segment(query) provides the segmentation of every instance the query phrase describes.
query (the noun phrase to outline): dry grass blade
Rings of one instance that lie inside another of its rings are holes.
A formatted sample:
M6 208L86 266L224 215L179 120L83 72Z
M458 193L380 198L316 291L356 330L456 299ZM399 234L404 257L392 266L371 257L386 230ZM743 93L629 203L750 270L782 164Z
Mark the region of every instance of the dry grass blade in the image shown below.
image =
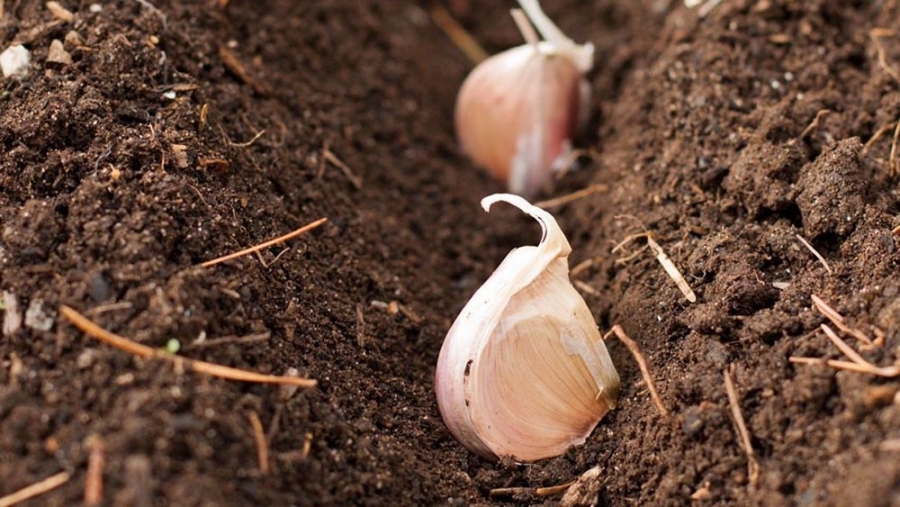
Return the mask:
M893 37L897 34L891 30L882 28L874 28L868 33L877 47L877 54L879 65L882 69L896 81L900 84L900 73L894 68L889 65L887 61L886 51L884 46L881 41L882 38L888 38Z
M326 218L321 218L296 230L284 235L249 248L230 254L208 261L203 262L200 267L208 267L230 260L259 251L268 247L287 241L312 230L322 225L329 220Z
M249 85L258 93L263 95L268 93L268 87L253 75L248 70L237 54L227 47L223 45L219 47L219 57L225 67L229 71L245 83Z
M619 325L615 325L604 337L604 339L614 334L618 339L624 343L634 357L639 366L643 378L646 383L652 399L658 410L664 417L668 417L669 413L662 401L659 395L652 377L650 374L648 363L638 343L629 337Z
M322 154L325 161L329 162L340 170L355 188L358 190L363 187L363 182L361 178L355 174L349 166L341 160L326 146L324 149Z
M39 482L0 498L0 507L10 507L50 491L64 484L69 481L70 477L69 473L65 472L61 472Z
M837 336L837 335L830 327L825 324L819 326L824 331L826 335L839 350L853 362L860 365L872 365L867 361L845 342Z
M602 256L596 256L582 261L570 270L570 277L576 277L584 271L588 269L594 265L602 259Z
M804 139L817 129L821 122L822 118L826 115L832 111L827 109L823 109L818 111L812 122L808 125L800 135L800 139Z
M532 495L543 498L544 497L555 496L564 494L576 481L573 480L566 483L554 486L533 488L531 487L516 487L496 488L489 490L489 496L494 498L499 497L504 497L524 495Z
M890 123L879 128L873 135L865 144L862 149L860 153L860 159L865 159L869 151L874 144L879 140L888 132L896 128L897 123Z
M755 456L749 431L747 427L741 410L737 392L734 385L733 377L734 365L732 364L728 369L724 371L724 381L730 407L734 421L738 431L741 444L747 456L748 464L748 471L751 488L755 488L759 478L760 472L760 468Z
M182 350L188 350L213 347L232 343L241 344L254 343L268 340L272 334L268 332L266 332L237 337L225 337L200 341L188 344L182 347Z
M98 436L90 436L87 442L87 446L89 449L88 464L85 479L84 493L83 497L85 506L93 506L100 505L103 500L103 472L105 461L105 444L102 438Z
M583 292L593 296L599 296L600 292L586 283L579 280L575 280L572 282L575 287Z
M857 329L849 327L844 323L844 319L842 315L816 295L812 293L811 298L815 307L840 330L852 336L867 345L874 345L873 340Z
M849 361L825 359L820 358L791 356L788 360L792 363L811 365L826 365L835 369L879 376L885 378L894 378L900 376L900 367L896 366L880 368L870 364L860 364Z
M614 218L628 218L636 220L646 232L630 235L614 246L611 252L614 253L622 249L628 244L637 239L645 238L647 242L647 246L653 251L658 261L661 265L666 273L676 284L679 289L688 301L692 303L697 301L696 295L680 271L658 243L653 238L650 232L644 227L642 222L636 217L628 215L621 215ZM635 257L639 252L616 260L617 265Z
M248 416L252 428L257 450L257 456L261 475L266 475L270 472L268 442L264 433L261 421L257 413L253 411L249 411Z
M125 338L106 331L89 320L70 307L63 305L60 309L60 313L82 332L96 339L114 347L140 357L159 359L180 364L192 371L228 380L256 383L291 385L295 385L299 387L314 387L317 382L312 379L284 376L265 375L206 362L188 359L137 343Z
M821 254L806 240L798 234L795 234L796 238L817 258L824 267L826 271L829 275L833 274L830 266Z
M825 364L836 369L874 375L886 378L894 378L900 376L900 365L896 365L885 367L878 367L866 360L858 353L838 336L829 326L822 324L820 327L832 342L850 361L820 359L820 358L799 357L793 356L789 358L790 362L802 364Z
M473 64L477 64L487 59L489 55L461 25L455 19L440 2L434 2L430 13L433 21L445 34L451 41Z
M697 302L697 297L679 270L663 250L659 244L655 242L652 237L648 235L647 240L649 246L654 252L658 261L662 266L667 274L672 279L688 301L692 303Z
M862 368L862 370L853 370L885 377L895 377L900 375L900 366L879 367L866 360L858 353L838 336L829 326L822 324L821 328L836 347L855 364Z
M238 143L233 142L229 141L228 144L233 147L244 148L252 146L258 139L264 135L266 131L263 129L254 135L249 141Z
M896 452L900 452L900 439L889 439L891 440L886 440L880 443L878 447L881 451Z
M603 184L594 184L580 190L556 198L538 202L535 206L545 209L552 209L601 192L607 191L609 187Z
M898 121L897 126L894 131L889 157L889 171L892 176L897 174L898 167L897 160L897 156L898 144L900 144L900 121Z
M306 432L305 434L301 452L303 458L308 457L311 451L313 435L312 432Z

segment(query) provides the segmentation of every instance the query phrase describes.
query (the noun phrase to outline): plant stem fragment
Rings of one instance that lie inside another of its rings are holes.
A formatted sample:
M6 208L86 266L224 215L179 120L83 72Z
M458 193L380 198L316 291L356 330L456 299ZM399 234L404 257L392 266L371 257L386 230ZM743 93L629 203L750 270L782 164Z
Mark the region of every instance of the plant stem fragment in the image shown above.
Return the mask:
M121 350L140 357L161 359L193 371L228 380L268 384L295 385L299 387L313 387L317 384L316 380L295 377L266 375L201 361L189 359L164 352L160 350L137 343L107 331L92 322L70 307L62 305L59 312L76 327L89 336Z

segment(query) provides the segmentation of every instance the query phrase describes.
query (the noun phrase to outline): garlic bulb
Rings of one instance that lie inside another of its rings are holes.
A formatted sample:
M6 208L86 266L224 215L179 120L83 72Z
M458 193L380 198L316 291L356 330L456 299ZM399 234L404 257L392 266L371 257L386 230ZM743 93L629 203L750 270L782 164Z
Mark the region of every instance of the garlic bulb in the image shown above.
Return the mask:
M582 444L601 418L617 404L620 386L619 378L588 307L568 279L568 257L571 247L552 215L512 194L495 194L481 201L486 212L497 201L507 202L535 218L542 226L543 236L539 246L525 246L513 250L465 306L448 332L439 355L435 384L440 412L451 433L470 450L488 458L511 456L517 461L528 462L561 454L570 446Z
M527 21L519 25L528 43L493 56L479 64L465 80L458 95L455 116L457 134L463 149L475 163L487 169L494 177L506 183L510 192L526 196L534 195L550 181L553 170L562 169L569 157L572 138L585 122L591 87L582 75L592 69L594 48L591 42L580 46L567 38L545 14L536 0L519 0L520 5L545 40L539 41Z

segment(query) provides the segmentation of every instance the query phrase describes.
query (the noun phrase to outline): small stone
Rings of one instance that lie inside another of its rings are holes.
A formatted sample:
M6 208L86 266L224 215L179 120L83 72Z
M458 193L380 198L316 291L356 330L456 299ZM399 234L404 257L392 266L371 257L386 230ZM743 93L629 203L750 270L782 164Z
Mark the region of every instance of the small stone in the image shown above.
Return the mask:
M596 507L598 504L597 500L599 491L602 485L601 478L601 470L599 466L596 466L583 473L571 487L569 487L559 502L560 507Z
M97 3L92 3L88 8L89 12L92 13L98 13L102 11L103 10L103 6L101 4Z
M18 307L18 300L15 294L6 291L2 291L2 299L0 299L4 312L4 317L2 327L2 332L3 336L9 336L15 333L21 327L22 317Z
M44 305L44 300L37 298L31 301L28 308L25 313L25 326L40 331L49 331L52 327L54 323L54 317L45 312L43 305Z
M31 61L31 52L22 45L16 45L8 48L0 54L0 69L4 77L10 77L16 75L25 75L28 67Z
M186 169L190 164L187 151L188 146L180 144L172 144L171 148L173 155L174 162L177 167L181 169Z
M77 357L76 362L77 367L82 370L90 368L96 362L97 354L94 349L86 349Z
M47 9L51 12L52 15L61 20L65 22L71 22L74 18L73 13L65 8L56 1L48 1L46 4Z
M98 272L91 276L88 281L89 295L94 302L99 303L106 301L112 298L115 294L114 288L104 272Z
M47 62L62 65L70 65L72 62L72 57L65 49L62 41L54 38L50 45L47 58Z
M83 40L79 33L73 30L67 33L64 38L64 47L70 50L76 48L83 46L84 44Z

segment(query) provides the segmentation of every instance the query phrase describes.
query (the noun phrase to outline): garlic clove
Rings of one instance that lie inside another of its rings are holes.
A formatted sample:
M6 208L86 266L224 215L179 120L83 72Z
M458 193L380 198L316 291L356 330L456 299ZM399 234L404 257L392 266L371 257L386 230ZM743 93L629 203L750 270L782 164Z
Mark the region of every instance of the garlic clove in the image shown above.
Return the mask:
M570 446L582 444L599 421L617 402L620 385L618 376L589 309L568 278L568 257L571 247L552 215L515 195L496 194L483 199L482 204L487 211L494 202L503 201L519 208L540 222L544 232L540 245L521 247L513 250L465 306L446 337L439 356L435 382L440 412L451 433L470 450L488 458L511 456L517 461L528 462L561 454Z
M564 35L543 12L536 0L518 0L528 17L545 39L507 50L484 61L473 70L462 85L458 96L455 114L456 130L463 149L477 165L484 167L496 178L506 183L511 192L523 195L534 195L550 181L553 170L562 168L570 152L572 139L586 121L591 87L582 75L592 68L594 49L592 44L578 45Z

